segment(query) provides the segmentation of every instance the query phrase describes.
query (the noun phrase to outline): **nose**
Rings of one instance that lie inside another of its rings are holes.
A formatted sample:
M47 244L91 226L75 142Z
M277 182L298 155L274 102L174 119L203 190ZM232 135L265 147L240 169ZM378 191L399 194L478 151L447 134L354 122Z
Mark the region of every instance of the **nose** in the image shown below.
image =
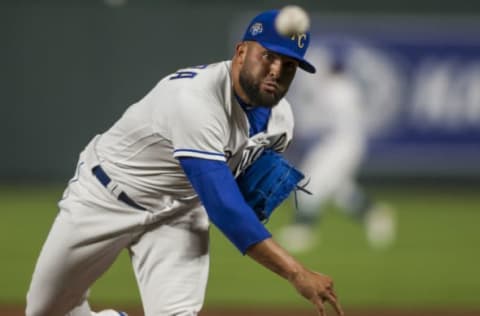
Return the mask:
M282 61L280 58L276 58L271 62L270 66L270 70L269 75L274 78L279 78L282 71Z

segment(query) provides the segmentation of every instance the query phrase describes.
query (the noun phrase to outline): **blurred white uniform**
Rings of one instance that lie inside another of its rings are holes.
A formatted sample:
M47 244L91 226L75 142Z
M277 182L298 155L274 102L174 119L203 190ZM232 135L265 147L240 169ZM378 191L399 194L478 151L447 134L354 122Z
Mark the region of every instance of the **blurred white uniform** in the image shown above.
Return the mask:
M332 201L338 208L352 216L365 221L368 240L373 247L382 248L390 245L393 240L395 231L393 213L387 206L373 203L362 191L356 182L356 176L365 154L368 143L369 133L363 94L359 84L346 72L333 62L327 67L320 67L315 80L302 80L304 77L298 76L290 98L298 104L294 109L296 124L295 134L296 142L292 147L298 145L296 153L302 152L300 168L310 180L307 187L313 194L299 194L295 224L285 228L279 236L284 246L291 251L305 251L312 247L314 241L313 226L327 202ZM323 65L320 61L316 65Z
M325 76L314 91L315 109L309 109L310 116L317 118L321 117L321 124L316 126L317 131L303 131L300 125L299 134L305 136L309 133L320 133L308 152L303 161L301 168L311 178L308 188L315 194L311 195L300 194L301 205L300 212L307 212L317 211L319 201L325 201L332 196L339 205L345 205L345 198L349 196L355 185L354 180L357 170L363 158L367 143L367 137L362 115L362 108L361 93L357 85L347 77L338 73L330 76ZM299 108L308 103L300 101ZM302 113L304 109L296 109Z

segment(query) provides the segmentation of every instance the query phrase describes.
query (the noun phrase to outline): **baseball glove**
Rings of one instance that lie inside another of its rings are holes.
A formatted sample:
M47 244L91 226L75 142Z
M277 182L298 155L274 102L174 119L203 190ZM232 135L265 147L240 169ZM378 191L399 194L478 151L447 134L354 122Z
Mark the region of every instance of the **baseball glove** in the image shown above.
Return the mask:
M297 184L305 177L302 173L294 167L280 154L272 150L267 150L242 173L238 176L236 180L241 191L246 201L252 208L260 220L266 222L269 218L276 207L286 199L292 191L299 189L306 190Z

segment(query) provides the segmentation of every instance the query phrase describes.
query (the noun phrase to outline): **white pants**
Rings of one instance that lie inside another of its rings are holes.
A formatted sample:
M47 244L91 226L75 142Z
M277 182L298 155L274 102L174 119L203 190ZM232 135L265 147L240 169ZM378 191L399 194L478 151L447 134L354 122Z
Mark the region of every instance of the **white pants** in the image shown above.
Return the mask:
M129 250L135 275L138 283L146 316L196 315L202 306L207 282L209 262L208 247L208 220L205 210L199 206L162 219L156 211L143 211L133 208L118 200L105 189L90 172L89 167L80 165L79 176L71 181L63 199L59 204L60 211L54 222L37 262L27 296L26 316L91 316L86 298L89 288L111 265L123 249Z

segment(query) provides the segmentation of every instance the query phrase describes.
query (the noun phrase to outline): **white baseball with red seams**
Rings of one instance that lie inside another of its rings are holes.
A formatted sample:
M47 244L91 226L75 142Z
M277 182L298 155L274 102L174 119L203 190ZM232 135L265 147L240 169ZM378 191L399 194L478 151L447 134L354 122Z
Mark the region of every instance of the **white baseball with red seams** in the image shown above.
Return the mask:
M286 36L290 36L295 34L299 34L306 33L310 26L310 20L305 10L298 6L294 5L289 5L282 8L275 20L275 26L278 33Z

